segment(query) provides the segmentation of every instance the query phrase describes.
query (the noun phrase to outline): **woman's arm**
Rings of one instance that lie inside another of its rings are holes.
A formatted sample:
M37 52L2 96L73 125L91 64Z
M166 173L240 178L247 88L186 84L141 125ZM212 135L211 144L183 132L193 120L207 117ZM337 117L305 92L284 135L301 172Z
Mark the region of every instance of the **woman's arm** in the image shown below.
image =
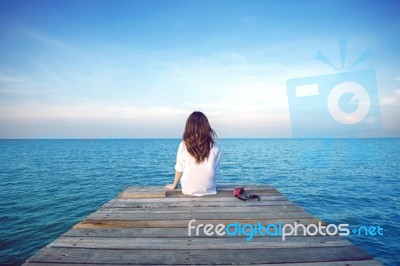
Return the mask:
M164 187L164 188L173 190L174 189L176 188L183 174L183 172L175 171L175 175L174 182L173 184L169 184Z

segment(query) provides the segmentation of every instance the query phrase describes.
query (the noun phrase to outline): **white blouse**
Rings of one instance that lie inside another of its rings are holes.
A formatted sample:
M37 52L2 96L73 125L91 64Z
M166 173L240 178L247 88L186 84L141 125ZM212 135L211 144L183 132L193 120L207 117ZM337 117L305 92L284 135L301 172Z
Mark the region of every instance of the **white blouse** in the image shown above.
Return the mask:
M216 175L220 173L220 152L218 147L215 143L210 151L209 157L201 163L196 163L196 159L187 151L185 143L182 141L179 146L177 154L177 158L175 168L175 170L179 172L183 172L181 179L182 193L186 195L197 196L209 195L217 193L216 188Z

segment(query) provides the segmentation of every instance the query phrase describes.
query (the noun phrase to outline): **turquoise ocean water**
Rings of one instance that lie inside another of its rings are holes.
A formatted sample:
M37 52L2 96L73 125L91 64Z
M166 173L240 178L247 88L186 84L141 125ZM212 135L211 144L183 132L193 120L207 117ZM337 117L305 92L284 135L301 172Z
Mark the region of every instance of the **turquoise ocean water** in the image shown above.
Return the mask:
M41 248L68 230L76 223L114 197L129 185L148 185L161 186L171 182L173 178L176 151L179 143L179 139L137 140L0 140L0 264L19 265ZM391 265L400 263L400 208L399 177L400 139L224 139L219 141L222 153L221 174L218 178L218 183L260 183L271 184L308 211L328 223L347 223L354 226L373 225L383 227L384 236L349 236L350 240L364 249L386 264Z

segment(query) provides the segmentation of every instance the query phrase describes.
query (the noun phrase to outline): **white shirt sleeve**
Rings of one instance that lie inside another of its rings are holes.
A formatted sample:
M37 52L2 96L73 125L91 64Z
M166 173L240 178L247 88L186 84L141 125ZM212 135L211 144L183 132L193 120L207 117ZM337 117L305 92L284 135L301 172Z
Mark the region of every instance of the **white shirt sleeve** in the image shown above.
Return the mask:
M217 148L218 151L216 157L215 170L215 174L218 175L220 174L220 151L218 147ZM216 145L215 143L214 145Z
M179 146L177 154L175 169L176 171L180 172L184 172L185 164L184 156L183 155L185 148L184 142L182 141Z

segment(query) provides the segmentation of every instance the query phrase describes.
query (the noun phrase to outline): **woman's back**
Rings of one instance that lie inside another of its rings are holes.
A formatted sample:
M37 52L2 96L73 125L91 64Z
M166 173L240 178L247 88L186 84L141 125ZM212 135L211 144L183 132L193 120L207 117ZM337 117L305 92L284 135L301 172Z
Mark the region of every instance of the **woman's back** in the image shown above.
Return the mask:
M187 150L184 141L182 141L179 146L177 154L177 161L175 166L175 170L183 173L181 179L182 193L186 195L202 196L205 195L216 194L216 175L219 174L220 154L219 147L215 144L211 148L207 159L199 163L196 160Z

